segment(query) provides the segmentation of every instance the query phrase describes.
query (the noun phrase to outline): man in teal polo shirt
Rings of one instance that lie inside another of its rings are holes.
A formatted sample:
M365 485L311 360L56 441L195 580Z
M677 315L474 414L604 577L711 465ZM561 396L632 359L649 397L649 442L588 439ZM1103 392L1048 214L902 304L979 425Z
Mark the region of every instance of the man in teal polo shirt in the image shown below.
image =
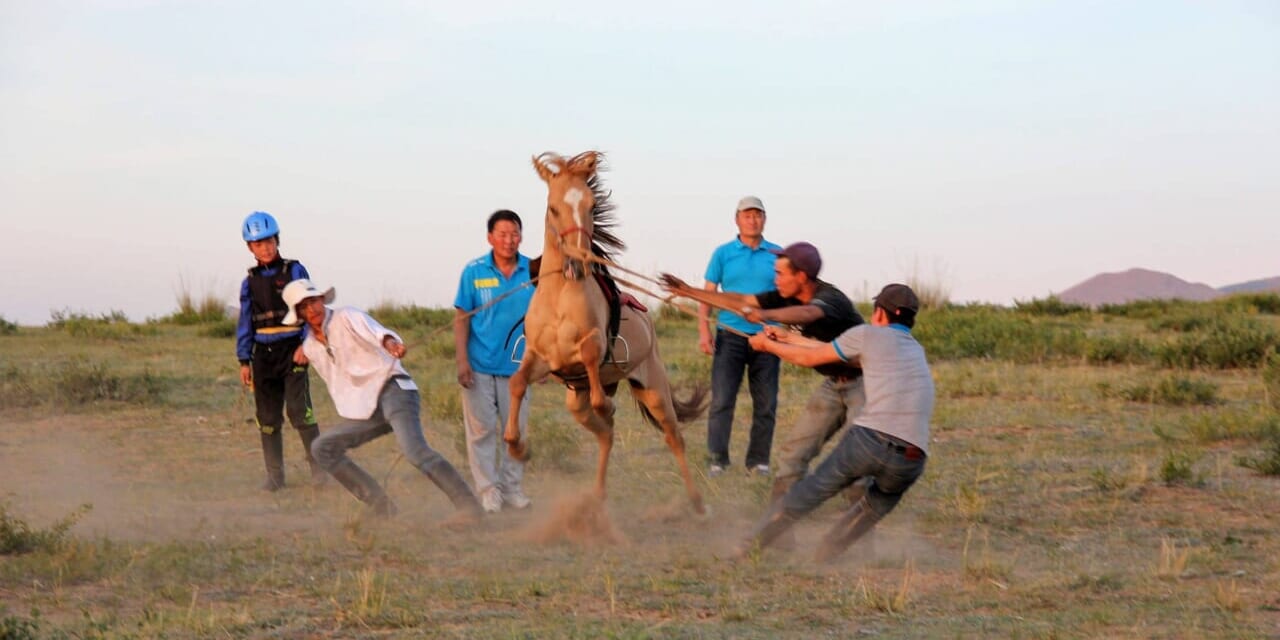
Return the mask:
M757 333L761 327L727 311L720 310L715 319L718 326L713 337L709 323L711 306L700 304L699 347L706 354L713 355L712 372L712 395L708 420L709 475L719 475L730 465L729 446L736 401L745 369L752 401L752 423L745 463L748 471L768 475L776 415L780 360L772 354L752 350L744 337L719 329L724 326L749 335ZM782 248L762 238L766 214L762 201L753 195L739 200L735 215L738 237L714 250L705 274L705 290L753 295L772 290L774 286L775 251Z
M503 505L518 509L527 508L531 502L522 490L523 464L509 456L500 436L509 414L509 379L519 366L514 351L533 292L530 282L529 258L518 253L522 235L522 222L517 213L500 209L490 216L487 223L490 252L468 263L462 273L455 302L454 333L458 382L461 386L469 464L482 507L489 513L500 511ZM523 438L526 433L529 402L525 399L519 417L519 428ZM516 289L520 290L471 316L467 314Z

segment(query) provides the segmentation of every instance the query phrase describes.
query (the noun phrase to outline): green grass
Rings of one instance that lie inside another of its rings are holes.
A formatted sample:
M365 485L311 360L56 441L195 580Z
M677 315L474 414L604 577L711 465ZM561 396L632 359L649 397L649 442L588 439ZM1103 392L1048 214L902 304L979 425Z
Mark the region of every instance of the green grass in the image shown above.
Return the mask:
M444 496L402 460L390 436L368 443L350 454L386 486L402 510L394 520L368 519L341 487L309 488L296 434L286 429L287 489L271 495L259 491L262 465L251 400L239 386L233 339L202 324L153 323L137 334L125 318L63 315L63 323L23 329L3 339L0 383L0 485L8 495L2 520L32 532L51 532L83 503L94 505L53 544L3 558L0 569L0 637L135 638L272 637L536 637L574 638L975 637L1269 637L1276 634L1280 560L1274 467L1280 456L1274 348L1250 364L1166 366L1156 352L1183 339L1209 341L1210 324L1173 323L1152 329L1156 317L1219 315L1226 303L1146 303L1089 312L1036 303L1017 309L950 305L921 314L916 332L929 349L939 396L927 473L870 537L831 567L815 565L808 556L840 505L825 506L798 527L800 553L766 551L738 564L723 557L761 512L770 484L736 469L715 480L705 478L705 420L683 427L696 477L713 514L701 520L687 513L680 481L660 434L641 422L625 390L620 391L607 508L622 543L534 543L532 534L593 480L597 445L563 408L563 386L533 386L526 490L536 500L531 512L498 514L476 529L457 533L437 526L452 511ZM449 331L453 312L387 305L378 312L411 346L405 363L421 387L427 439L468 477ZM697 351L694 322L670 311L658 321L662 352L676 385L708 380L710 358ZM789 365L783 369L774 455L819 377ZM1242 303L1240 328L1278 326L1267 297ZM750 422L745 390L735 420L732 457L740 465ZM322 430L338 422L321 381L312 380Z

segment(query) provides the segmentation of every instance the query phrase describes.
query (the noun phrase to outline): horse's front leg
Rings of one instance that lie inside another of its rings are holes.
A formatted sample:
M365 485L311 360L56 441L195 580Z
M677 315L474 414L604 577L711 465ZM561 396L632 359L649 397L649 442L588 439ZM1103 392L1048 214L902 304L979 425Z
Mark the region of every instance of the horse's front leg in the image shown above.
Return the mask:
M588 377L591 407L596 414L603 417L611 416L614 410L613 402L609 396L605 393L602 382L600 369L604 355L602 335L600 329L592 329L578 344L579 355Z
M528 460L529 452L527 444L522 442L519 427L519 416L529 382L539 380L549 373L548 365L531 351L526 349L525 355L518 369L509 379L510 405L503 440L507 443L509 453L513 459L523 462Z

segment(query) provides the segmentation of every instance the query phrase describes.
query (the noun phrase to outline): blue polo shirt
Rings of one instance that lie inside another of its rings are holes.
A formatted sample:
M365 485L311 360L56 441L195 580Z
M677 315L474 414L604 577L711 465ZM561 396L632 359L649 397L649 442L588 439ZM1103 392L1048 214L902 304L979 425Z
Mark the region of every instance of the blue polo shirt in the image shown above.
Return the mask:
M518 369L518 363L512 360L523 357L523 341L518 352L513 354L513 349L523 333L523 321L534 291L534 287L526 287L520 291L470 317L468 348L469 361L473 370L487 375L510 376ZM469 312L530 281L529 257L517 254L517 268L508 279L495 265L491 252L468 263L462 272L454 306L465 312Z
M774 289L774 268L776 256L768 250L782 248L778 245L762 239L759 247L753 249L736 237L732 241L718 247L713 253L705 275L705 281L719 285L720 289L727 292L752 295L763 293ZM717 314L716 318L719 325L753 335L760 330L760 325L748 322L740 316L721 309Z

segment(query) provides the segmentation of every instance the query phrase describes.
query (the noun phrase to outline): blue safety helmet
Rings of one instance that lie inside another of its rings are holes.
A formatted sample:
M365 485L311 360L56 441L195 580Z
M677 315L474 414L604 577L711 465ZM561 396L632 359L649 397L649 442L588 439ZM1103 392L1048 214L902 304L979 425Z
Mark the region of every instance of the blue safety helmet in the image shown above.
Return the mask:
M277 223L273 216L266 212L260 211L255 211L246 218L243 224L242 234L245 241L249 242L261 240L275 236L279 234L279 228Z

